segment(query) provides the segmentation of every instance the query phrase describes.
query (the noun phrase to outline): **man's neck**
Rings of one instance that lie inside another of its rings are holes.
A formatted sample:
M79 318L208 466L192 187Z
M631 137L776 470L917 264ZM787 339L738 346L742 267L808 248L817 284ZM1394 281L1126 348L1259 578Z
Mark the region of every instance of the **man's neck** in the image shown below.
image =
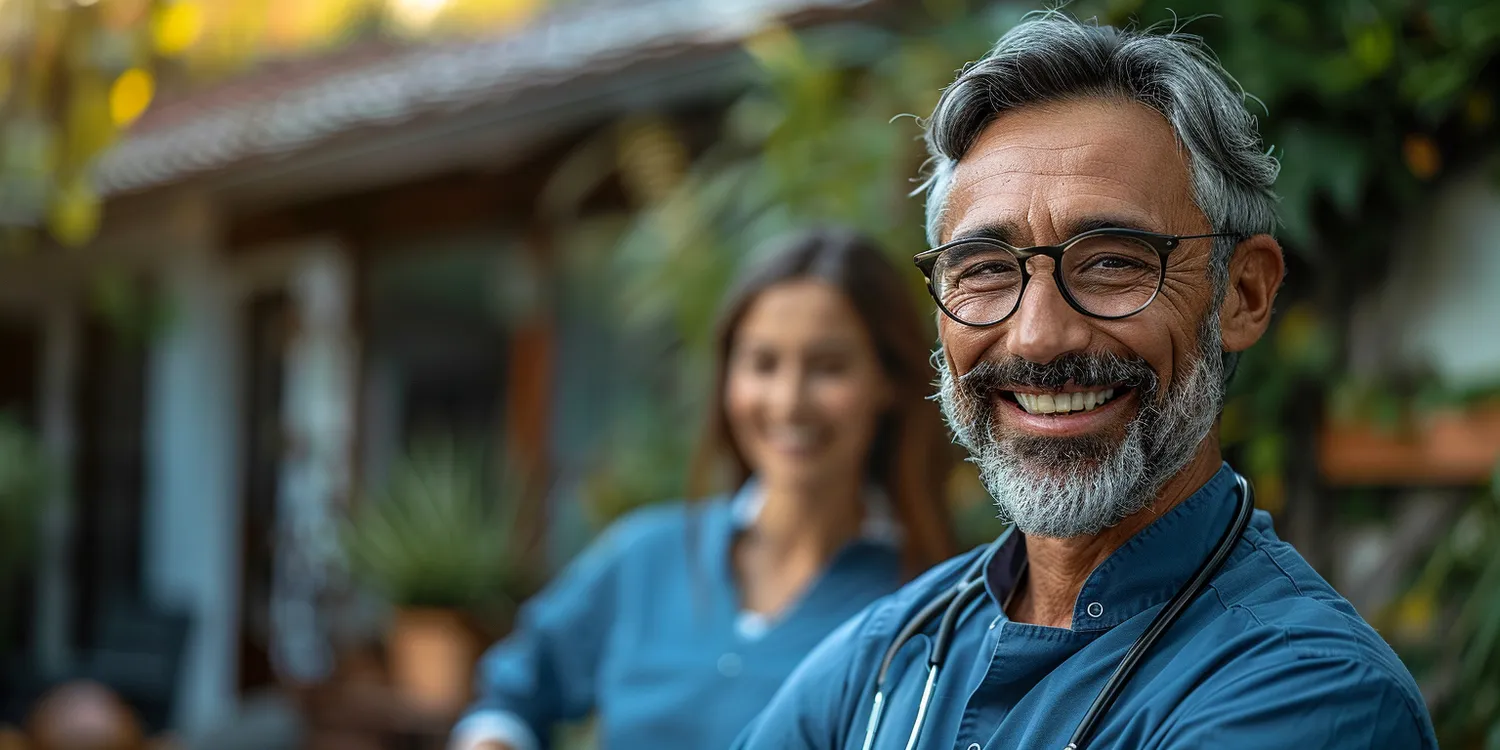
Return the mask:
M1007 614L1014 621L1069 629L1078 594L1092 571L1131 538L1206 484L1220 468L1222 461L1216 435L1211 435L1192 462L1163 486L1153 504L1095 535L1062 539L1026 536L1027 572Z

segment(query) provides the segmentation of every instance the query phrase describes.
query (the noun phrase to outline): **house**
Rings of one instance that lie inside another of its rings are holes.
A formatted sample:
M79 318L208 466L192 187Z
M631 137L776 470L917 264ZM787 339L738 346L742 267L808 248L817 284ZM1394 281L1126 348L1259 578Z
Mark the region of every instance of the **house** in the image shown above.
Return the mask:
M191 622L176 683L173 726L191 735L224 720L244 692L277 681L317 681L332 669L331 639L341 625L324 600L341 583L331 555L333 517L361 483L375 477L409 436L428 424L486 437L516 449L537 485L566 468L576 441L558 428L558 411L594 386L587 375L560 372L559 359L589 348L587 336L554 301L560 259L554 217L536 208L561 165L622 117L656 112L689 130L706 128L755 71L739 44L769 20L811 25L862 10L865 0L591 0L563 5L528 27L502 37L424 45L358 44L325 56L279 64L181 96L167 90L98 166L97 185L106 199L101 232L87 247L0 258L0 330L12 355L0 398L30 413L65 476L47 523L29 635L43 673L63 672L96 646L92 626L127 601L181 613ZM607 174L582 193L582 212L623 202ZM547 509L537 506L531 521L540 528Z

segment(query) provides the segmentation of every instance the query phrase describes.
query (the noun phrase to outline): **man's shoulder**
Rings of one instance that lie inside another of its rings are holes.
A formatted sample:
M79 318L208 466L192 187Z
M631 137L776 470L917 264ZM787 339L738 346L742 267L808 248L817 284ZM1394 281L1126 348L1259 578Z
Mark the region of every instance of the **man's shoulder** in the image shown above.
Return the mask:
M1176 723L1184 746L1196 746L1199 739L1247 736L1299 736L1317 746L1346 747L1319 733L1324 722L1287 723L1294 715L1306 720L1308 711L1357 720L1365 731L1390 735L1384 745L1373 740L1359 747L1435 748L1430 721L1417 682L1378 633L1292 548L1264 526L1252 529L1194 609L1207 617L1182 633L1181 649L1173 649L1174 678L1185 692ZM1273 707L1294 704L1302 707L1302 714L1278 713Z
M1382 682L1417 701L1421 699L1416 683L1389 645L1327 581L1320 576L1293 547L1262 527L1249 532L1234 561L1209 587L1224 611L1218 628L1206 628L1204 635L1216 640L1221 648L1236 649L1244 663L1293 662L1335 668L1345 665L1361 665L1366 671L1366 679Z

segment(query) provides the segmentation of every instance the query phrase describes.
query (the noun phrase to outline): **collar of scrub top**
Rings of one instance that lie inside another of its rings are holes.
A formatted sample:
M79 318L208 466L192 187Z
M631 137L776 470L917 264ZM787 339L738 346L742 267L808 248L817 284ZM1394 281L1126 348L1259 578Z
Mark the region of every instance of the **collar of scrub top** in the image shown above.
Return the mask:
M866 488L863 499L865 509L859 540L867 543L899 549L902 538L902 529L896 521L891 503L887 495L877 486L871 485ZM763 508L766 499L758 481L752 477L733 497L729 506L731 532L737 534L749 528ZM736 631L744 640L758 640L777 622L775 617L749 611L741 611L736 618Z
M1076 600L1071 629L1075 632L1106 631L1153 607L1167 602L1215 547L1236 508L1236 483L1234 471L1225 463L1204 486L1124 543L1088 576ZM1026 558L1024 536L1009 529L985 569L985 589L1004 619L1003 604L1024 574Z
M902 529L896 521L891 502L882 489L870 484L865 491L863 499L865 510L859 540L889 547L899 547L902 540ZM766 495L761 490L758 480L752 477L732 498L730 508L732 529L736 533L742 532L752 525L764 507Z

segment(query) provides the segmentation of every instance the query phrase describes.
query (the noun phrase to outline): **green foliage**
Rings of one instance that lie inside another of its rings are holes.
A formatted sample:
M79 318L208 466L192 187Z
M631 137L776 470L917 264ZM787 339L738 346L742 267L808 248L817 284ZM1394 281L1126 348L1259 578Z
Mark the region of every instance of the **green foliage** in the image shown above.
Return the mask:
M51 473L41 447L31 432L9 415L0 415L0 657L6 653L14 624L11 617L18 584L30 569L34 560L40 517L46 499Z
M352 571L396 606L456 608L476 611L507 604L517 582L516 511L519 505L518 486L501 479L499 493L490 492L481 453L447 440L431 440L417 442L407 456L395 465L382 491L358 504L344 526L341 542Z
M585 490L591 521L596 528L603 528L611 521L641 505L684 496L687 458L697 437L695 423L680 424L677 430L660 430L658 420L640 408L643 404L637 403L632 418L618 420L611 425L603 441L603 465L589 476Z
M1436 548L1409 591L1392 607L1386 618L1403 656L1425 677L1435 697L1434 718L1445 747L1500 747L1500 645L1500 555L1495 554L1500 545L1500 465L1490 491L1475 500Z
M1269 340L1247 353L1226 413L1224 439L1241 454L1258 484L1278 488L1292 461L1311 461L1311 456L1289 456L1287 433L1309 429L1327 406L1351 417L1391 423L1407 412L1419 391L1428 403L1441 384L1349 383L1340 355L1352 303L1387 280L1393 254L1421 250L1397 244L1401 224L1422 212L1437 183L1494 153L1496 77L1492 75L1500 45L1500 11L1484 0L1388 0L1354 3L1249 0L1229 5L1201 0L1080 1L1069 10L1113 24L1169 22L1203 38L1255 101L1265 139L1280 159L1281 239L1289 254L1289 278Z
M1351 302L1385 281L1400 221L1421 211L1433 183L1492 151L1497 77L1490 75L1500 43L1500 10L1483 0L1390 0L1354 4L1289 0L1248 0L1229 7L1207 0L1086 0L1067 7L1081 17L1122 25L1169 24L1204 38L1254 99L1266 141L1281 159L1282 239L1289 252L1290 275L1269 340L1246 355L1226 416L1225 441L1246 459L1274 508L1290 460L1286 430L1309 430L1330 390L1346 379L1339 353ZM644 210L614 256L621 323L632 331L670 329L682 344L684 382L701 383L714 311L736 269L761 240L810 221L846 221L879 237L900 265L923 247L921 199L910 195L925 155L915 117L928 114L956 70L979 56L1027 10L1012 4L951 1L908 6L907 14L887 28L845 27L798 34L774 26L745 45L762 70L761 81L729 109L721 134L685 171L676 165L679 150L656 148L643 159L621 159L627 184L669 184L668 190L634 191ZM640 171L655 173L651 181L630 178ZM627 137L621 151L636 153Z
M45 458L34 436L10 416L0 416L0 590L5 587L30 564L34 554L39 517L45 498L49 474Z
M114 142L122 127L135 118L150 100L154 80L139 68L151 56L144 23L135 28L119 22L133 13L144 19L152 10L150 0L121 0L89 8L39 0L15 0L0 8L0 23L7 29L0 43L0 225L30 226L42 218L52 238L65 245L78 245L90 240L97 228L101 213L90 175L94 159ZM6 233L4 246L27 242L16 233Z
M1482 163L1495 152L1500 6L1488 0L1372 0L1310 3L1303 0L1079 0L1066 6L1075 15L1117 25L1166 24L1203 38L1249 94L1265 138L1283 165L1277 187L1290 272L1269 337L1245 356L1224 416L1223 437L1235 461L1253 475L1265 503L1279 509L1287 475L1309 475L1311 433L1330 406L1345 416L1394 420L1416 408L1462 402L1461 396L1420 377L1407 384L1351 382L1342 356L1352 303L1386 282L1394 254L1423 250L1399 243L1401 223L1424 212L1438 183ZM797 34L774 27L746 45L764 73L761 82L731 107L721 135L663 194L636 194L646 210L619 250L615 274L625 289L623 322L633 329L670 328L683 345L681 370L697 386L714 306L733 272L761 239L810 221L847 221L881 238L899 264L924 247L920 199L908 196L925 155L912 115L927 115L957 69L980 56L1027 8L1013 4L933 0L902 5L906 14L881 29L836 29ZM1468 697L1437 707L1441 716L1500 716L1495 697L1493 614L1500 611L1500 589L1476 589L1463 647L1452 657L1469 665ZM1500 729L1455 721L1446 725L1489 734L1491 746L1500 747ZM1493 583L1495 574L1476 570L1468 580ZM675 417L663 419L655 430L678 431Z

